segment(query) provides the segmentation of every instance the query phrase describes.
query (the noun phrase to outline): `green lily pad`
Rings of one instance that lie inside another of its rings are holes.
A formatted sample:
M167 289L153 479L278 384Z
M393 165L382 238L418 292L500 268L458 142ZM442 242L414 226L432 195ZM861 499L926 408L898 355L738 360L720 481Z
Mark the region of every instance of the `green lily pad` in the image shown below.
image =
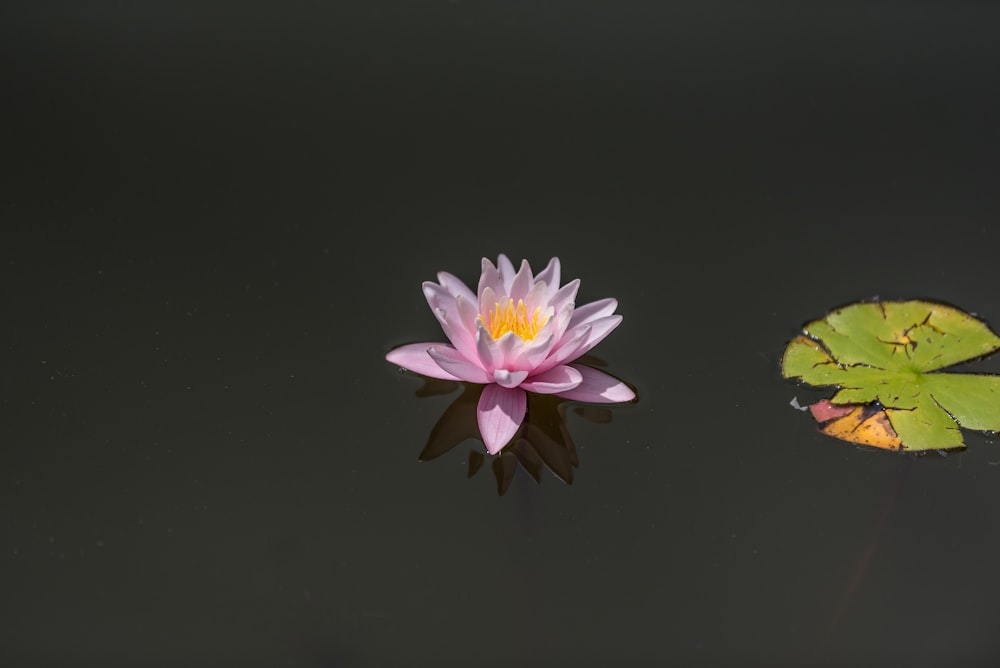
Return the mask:
M782 357L782 376L816 386L839 388L829 403L835 406L880 405L898 437L897 448L908 450L950 449L965 447L960 428L981 431L1000 431L1000 375L941 372L949 366L983 357L1000 349L1000 338L984 323L954 307L926 301L879 301L855 303L832 311L825 318L808 323L801 335L790 341Z

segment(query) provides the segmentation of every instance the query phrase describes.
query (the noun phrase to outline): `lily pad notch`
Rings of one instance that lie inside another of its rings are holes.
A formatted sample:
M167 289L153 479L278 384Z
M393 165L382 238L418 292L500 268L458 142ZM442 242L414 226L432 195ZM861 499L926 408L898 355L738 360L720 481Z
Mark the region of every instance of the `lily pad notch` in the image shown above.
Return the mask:
M782 377L812 386L838 388L834 395L808 407L824 433L846 441L892 450L921 451L965 448L962 429L984 432L1000 432L1000 375L945 372L956 364L981 359L1000 349L1000 338L985 323L953 306L928 300L857 302L831 311L824 318L807 323L802 332L788 343L781 360Z

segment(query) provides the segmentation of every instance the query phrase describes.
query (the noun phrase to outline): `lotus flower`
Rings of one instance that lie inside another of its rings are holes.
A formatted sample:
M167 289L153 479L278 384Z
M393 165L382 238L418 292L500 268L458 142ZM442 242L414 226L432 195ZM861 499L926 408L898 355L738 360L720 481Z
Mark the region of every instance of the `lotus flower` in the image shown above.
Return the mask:
M488 453L496 454L512 439L526 415L527 393L554 394L570 400L599 403L628 402L636 396L626 384L597 369L572 362L593 348L621 323L622 316L613 314L618 301L609 297L576 308L574 302L579 286L579 278L560 287L560 260L554 257L536 277L525 259L517 271L509 259L501 253L496 266L484 257L477 295L451 273L439 272L438 283L428 281L423 284L424 294L450 343L414 343L397 347L386 355L387 360L411 371L434 378L485 384L477 406L478 426Z

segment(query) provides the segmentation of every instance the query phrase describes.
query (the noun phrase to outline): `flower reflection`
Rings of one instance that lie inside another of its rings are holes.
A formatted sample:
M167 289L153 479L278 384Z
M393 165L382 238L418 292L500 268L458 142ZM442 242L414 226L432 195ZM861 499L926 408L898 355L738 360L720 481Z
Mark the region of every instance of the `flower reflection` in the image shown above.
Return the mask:
M449 343L422 342L399 346L386 355L386 359L404 368L431 378L480 384L475 411L478 431L489 453L494 455L513 441L525 418L529 395L540 394L593 403L617 403L635 400L635 392L619 379L587 365L575 363L619 325L623 317L614 314L618 301L610 297L576 307L575 300L580 282L578 278L561 286L561 266L558 258L552 258L544 270L535 275L525 259L518 270L503 253L495 264L483 257L477 294L449 272L438 272L438 284L427 280L423 285L424 296L441 325Z
M577 405L573 402L555 395L528 393L527 398L526 417L510 443L496 456L491 458L491 469L496 480L498 495L504 495L520 468L540 484L545 469L567 484L572 484L579 461L576 449L567 427L566 419L569 412L595 423L609 423L613 415L607 407L594 405ZM418 397L428 397L449 394L461 387L461 392L445 410L430 432L427 442L419 456L419 461L429 461L438 458L468 440L482 441L478 425L477 408L483 389L483 385L423 377L423 385L415 391ZM472 477L482 469L487 458L482 451L474 448L468 452L468 477Z

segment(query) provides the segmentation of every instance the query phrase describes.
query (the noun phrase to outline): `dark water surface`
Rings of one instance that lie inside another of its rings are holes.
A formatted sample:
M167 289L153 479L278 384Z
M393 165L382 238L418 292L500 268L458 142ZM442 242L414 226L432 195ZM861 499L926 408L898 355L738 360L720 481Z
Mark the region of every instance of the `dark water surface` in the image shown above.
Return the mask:
M860 449L824 436L789 403L826 396L781 380L777 362L788 339L832 307L871 297L940 299L1000 325L996 266L1000 243L999 7L981 2L620 2L10 3L0 11L0 69L5 175L0 184L4 305L0 483L0 664L14 666L881 666L988 666L1000 662L1000 442L969 432L965 451L914 457ZM540 268L559 255L565 279L582 279L578 303L616 296L624 323L592 352L639 392L638 403L600 408L547 405L548 424L569 433L556 472L495 464L453 421L429 461L419 461L437 421L463 390L458 386L428 388L382 359L393 345L443 338L419 288L443 269L475 284L481 258L503 253ZM974 369L1000 371L991 359Z

